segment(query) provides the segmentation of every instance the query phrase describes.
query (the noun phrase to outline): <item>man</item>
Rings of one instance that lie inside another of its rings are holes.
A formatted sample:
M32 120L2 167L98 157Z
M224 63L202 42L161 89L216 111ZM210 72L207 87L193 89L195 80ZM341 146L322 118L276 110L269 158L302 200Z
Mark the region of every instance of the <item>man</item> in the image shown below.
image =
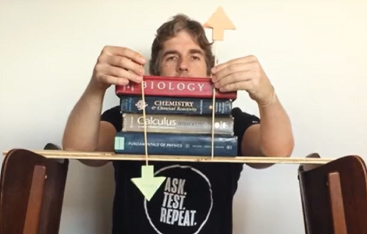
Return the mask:
M141 166L145 162L135 161L116 161L112 163L115 169L116 189L113 212L113 234L134 233L177 233L228 234L232 233L232 201L242 169L242 164L210 163L186 163L152 162L157 176L165 176L166 180L148 203L130 179L141 176ZM261 119L244 112L235 107L232 112L234 119L234 131L239 140L238 155L275 156L290 156L294 145L290 121L276 95L274 89L255 56L248 56L232 60L214 67L214 60L211 50L211 45L208 41L201 25L183 15L177 15L172 20L165 23L157 30L157 35L153 43L149 70L152 75L170 76L211 77L216 88L223 92L246 90L252 99L257 102ZM66 125L63 141L63 148L67 150L90 151L114 151L114 136L122 127L122 119L118 106L109 109L100 116L105 90L112 85L125 85L131 82L141 82L144 74L143 66L147 60L138 53L127 48L109 46L104 48L98 59L92 78L84 93L73 109ZM82 162L93 167L104 165L107 161L90 161L86 160ZM250 165L258 168L264 165Z

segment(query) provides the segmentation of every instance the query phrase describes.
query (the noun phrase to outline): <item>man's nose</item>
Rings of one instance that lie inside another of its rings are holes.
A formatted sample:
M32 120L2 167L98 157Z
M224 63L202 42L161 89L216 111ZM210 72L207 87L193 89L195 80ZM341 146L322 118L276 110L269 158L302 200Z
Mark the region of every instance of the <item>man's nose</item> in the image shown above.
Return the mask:
M179 61L178 67L179 71L188 71L189 62L188 59L183 58L182 57Z

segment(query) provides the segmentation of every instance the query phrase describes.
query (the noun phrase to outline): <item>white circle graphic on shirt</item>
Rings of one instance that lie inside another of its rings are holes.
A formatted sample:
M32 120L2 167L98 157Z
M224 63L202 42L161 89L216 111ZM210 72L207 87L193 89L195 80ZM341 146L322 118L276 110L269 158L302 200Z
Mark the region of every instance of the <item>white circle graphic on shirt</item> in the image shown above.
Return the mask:
M144 207L146 216L154 230L159 234L170 234L173 230L175 233L186 234L196 234L200 232L208 220L213 206L213 198L211 184L209 180L202 172L197 169L187 165L173 165L164 167L155 172L155 176L166 176L166 179L160 188L149 202L144 198ZM169 173L169 177L165 174Z

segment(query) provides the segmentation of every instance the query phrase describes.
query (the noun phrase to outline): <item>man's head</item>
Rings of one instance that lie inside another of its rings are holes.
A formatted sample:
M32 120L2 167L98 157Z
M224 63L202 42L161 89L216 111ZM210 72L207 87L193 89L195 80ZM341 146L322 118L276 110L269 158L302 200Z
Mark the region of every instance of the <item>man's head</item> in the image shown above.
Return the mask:
M206 37L204 29L200 23L190 19L184 15L180 14L173 17L173 19L165 23L159 28L158 28L156 37L153 42L152 47L150 64L150 74L154 75L169 76L180 76L203 77L210 75L210 70L214 64L214 58L211 49L211 44Z

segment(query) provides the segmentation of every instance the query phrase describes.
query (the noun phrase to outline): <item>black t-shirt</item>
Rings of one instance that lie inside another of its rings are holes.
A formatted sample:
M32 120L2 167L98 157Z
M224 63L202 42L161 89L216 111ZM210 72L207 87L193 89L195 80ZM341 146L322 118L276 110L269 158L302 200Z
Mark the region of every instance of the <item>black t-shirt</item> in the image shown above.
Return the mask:
M119 161L114 161L116 187L113 208L113 234L191 234L195 233L202 234L232 234L232 205L233 197L237 189L237 183L244 164L237 163L202 163L180 162L161 162L149 161L150 166L154 164L155 176L165 176L165 180L150 201L145 200L143 195L131 180L131 178L141 177L141 166L145 165L145 161ZM234 118L234 133L238 138L238 155L241 155L241 143L244 133L249 126L261 122L257 117L243 112L238 108L234 108L231 113ZM102 115L101 120L109 122L115 126L117 132L122 130L122 116L118 106L105 111Z

